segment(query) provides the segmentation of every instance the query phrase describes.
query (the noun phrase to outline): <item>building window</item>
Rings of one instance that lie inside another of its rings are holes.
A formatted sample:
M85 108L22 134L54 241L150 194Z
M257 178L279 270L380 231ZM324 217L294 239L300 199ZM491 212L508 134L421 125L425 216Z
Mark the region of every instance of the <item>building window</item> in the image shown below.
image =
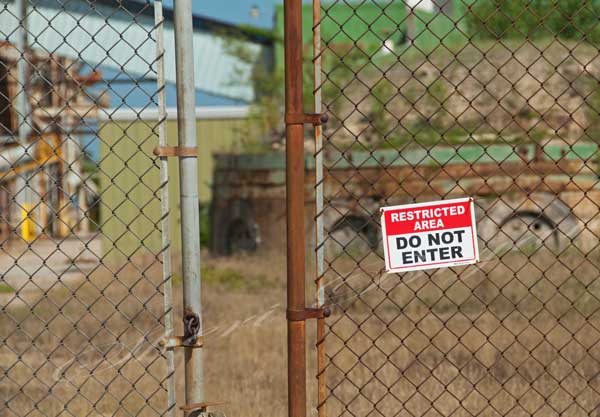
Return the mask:
M10 73L7 65L4 61L0 60L0 135L14 135L14 116L11 105L9 83Z

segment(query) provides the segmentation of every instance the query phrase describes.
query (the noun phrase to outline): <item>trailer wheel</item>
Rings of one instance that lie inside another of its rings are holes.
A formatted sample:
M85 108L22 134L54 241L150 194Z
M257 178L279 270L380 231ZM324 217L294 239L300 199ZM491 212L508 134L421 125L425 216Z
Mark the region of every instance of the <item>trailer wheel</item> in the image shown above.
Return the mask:
M505 218L499 226L500 230L504 234L518 246L550 246L554 248L558 247L560 243L559 231L555 222L542 212L538 212L530 210L517 211Z
M226 235L227 237L227 255L243 252L249 253L254 252L258 249L260 239L259 238L258 225L254 222L242 219L235 219L228 226Z
M338 252L342 251L347 252L359 252L360 254L367 253L378 248L379 244L379 234L378 229L371 219L365 216L352 214L348 214L337 220L330 229L329 234L333 241L331 245L335 245L335 251Z
M543 248L555 252L561 251L579 233L580 225L569 206L552 194L546 193L534 193L529 195L523 194L506 195L501 198L479 199L478 204L478 232L481 242L494 252L499 253L517 248L522 249L528 248L532 249Z

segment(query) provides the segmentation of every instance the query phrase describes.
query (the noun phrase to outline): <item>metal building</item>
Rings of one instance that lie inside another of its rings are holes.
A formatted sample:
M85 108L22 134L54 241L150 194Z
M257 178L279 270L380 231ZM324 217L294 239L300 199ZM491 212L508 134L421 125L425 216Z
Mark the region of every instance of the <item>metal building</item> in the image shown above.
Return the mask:
M84 119L96 117L98 106L102 100L91 96L86 90L98 81L100 75L96 72L82 73L80 64L72 59L33 51L26 56L27 64L24 69L25 80L19 80L17 63L21 55L12 44L5 42L0 45L0 213L1 220L0 237L4 241L14 231L27 241L31 241L41 234L63 237L70 233L88 233L90 228L87 202L93 200L94 188L83 173L84 153L81 138L85 134Z
M124 205L115 205L122 193L136 187L129 182L134 177L116 174L127 172L133 162L116 158L113 152L117 147L122 155L133 154L143 147L149 157L135 160L141 172L145 172L156 163L152 150L157 144L156 133L151 127L158 118L155 71L147 70L154 67L156 62L154 6L149 2L126 0L119 2L99 0L91 8L89 2L76 0L64 3L48 0L40 0L30 5L26 18L28 45L33 54L45 54L51 50L53 55L69 62L86 62L78 67L82 75L96 77L94 83L85 86L85 93L96 107L94 111L68 106L73 117L81 119L79 137L73 131L64 138L56 138L57 142L65 143L56 158L69 168L55 168L62 176L63 190L55 199L61 198L78 208L72 214L66 210L52 209L65 217L52 225L60 235L65 235L75 226L89 228L87 216L81 216L96 197L103 201L97 205L103 233L109 240L127 246L118 239L122 227L145 229L144 218L132 219L130 224L111 222L115 210L125 218L137 209ZM204 107L198 110L199 143L215 151L231 150L234 143L243 141L249 102L254 99L254 88L249 80L256 64L270 61L272 41L259 32L254 32L201 16L193 16L196 101ZM166 95L169 118L167 125L170 139L175 141L175 60L173 10L165 7L164 18ZM15 42L19 33L18 0L4 3L5 12L0 14L0 32L8 42ZM212 158L210 152L200 155L205 160L200 165L200 196L206 201L211 193ZM248 59L242 59L231 53L229 35L235 35L245 50ZM86 177L79 172L87 157L94 172L87 176L95 179L82 188L78 178ZM160 245L160 236L148 237L148 246ZM86 189L95 196L87 199L78 194L79 188ZM158 218L158 205L149 204L146 210L155 210ZM13 218L23 217L27 225L29 216L14 214ZM45 216L43 209L33 221ZM173 203L172 210L177 213L178 206ZM52 89L54 83L50 82L47 87ZM132 25L132 13L136 23ZM50 29L61 27L60 31Z

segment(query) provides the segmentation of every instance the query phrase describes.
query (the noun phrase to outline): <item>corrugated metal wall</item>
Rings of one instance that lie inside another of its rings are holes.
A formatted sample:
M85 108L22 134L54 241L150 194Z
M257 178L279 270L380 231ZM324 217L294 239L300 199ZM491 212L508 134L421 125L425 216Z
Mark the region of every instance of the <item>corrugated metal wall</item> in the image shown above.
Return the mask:
M91 66L111 69L129 77L148 77L148 68L155 60L154 42L150 36L155 24L151 2L141 1L137 7L116 2L105 4L83 0L57 1L38 0L32 4L27 16L29 37L33 49L84 62ZM234 99L250 101L255 95L250 81L253 65L227 52L228 42L217 29L201 29L196 22L193 35L195 47L194 54L196 72L195 79L196 89L207 93ZM167 11L164 27L165 45L165 74L167 83L175 84L175 61L174 32L172 19ZM14 1L1 1L4 13L0 13L0 26L3 39L14 43L19 23ZM266 46L242 38L245 51L257 62ZM132 7L139 8L135 15L135 24L132 24ZM60 30L48 28L50 21L52 27Z
M153 119L147 123L143 121L113 120L102 122L99 130L100 144L100 172L101 201L100 218L105 239L115 242L104 247L115 249L103 255L114 259L138 255L142 255L140 247L155 251L160 248L161 238L155 227L150 225L160 220L160 205L158 199L144 184L157 184L159 180L159 171L151 168L156 161L152 152L158 140L151 128L157 124ZM199 176L199 193L202 205L210 202L213 170L213 153L241 150L248 127L247 119L202 119L197 121ZM178 252L180 245L179 177L177 158L170 158L170 195L172 242L174 252ZM167 131L169 143L173 145L177 144L177 121L170 118L167 122ZM142 207L144 216L138 216Z

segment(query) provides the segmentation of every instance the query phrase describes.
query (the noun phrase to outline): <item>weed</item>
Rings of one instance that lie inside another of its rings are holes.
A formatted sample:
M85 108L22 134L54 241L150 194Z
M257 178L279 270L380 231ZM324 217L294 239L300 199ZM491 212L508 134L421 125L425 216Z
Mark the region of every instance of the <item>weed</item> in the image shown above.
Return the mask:
M245 274L236 269L228 267L222 268L207 266L202 269L202 279L204 283L208 285L219 286L227 290L238 291L252 291L269 287L270 285L265 276L261 274L257 275Z
M10 286L7 284L0 284L0 294L8 294L15 293L15 289Z

